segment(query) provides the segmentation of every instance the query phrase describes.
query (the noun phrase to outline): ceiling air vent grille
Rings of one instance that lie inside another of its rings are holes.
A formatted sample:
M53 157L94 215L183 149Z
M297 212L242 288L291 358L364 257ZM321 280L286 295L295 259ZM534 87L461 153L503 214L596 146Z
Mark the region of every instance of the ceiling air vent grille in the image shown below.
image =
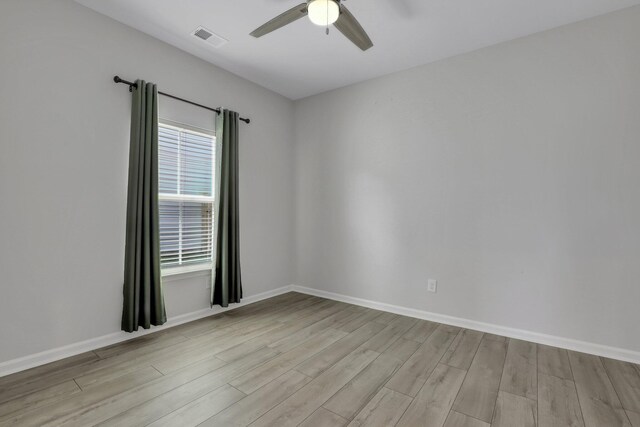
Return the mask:
M205 41L213 35L212 33L208 31L203 28L198 28L194 33L194 35L200 38Z
M192 32L192 35L203 41L204 41L216 48L220 47L229 41L211 31L201 26L200 25L197 29Z

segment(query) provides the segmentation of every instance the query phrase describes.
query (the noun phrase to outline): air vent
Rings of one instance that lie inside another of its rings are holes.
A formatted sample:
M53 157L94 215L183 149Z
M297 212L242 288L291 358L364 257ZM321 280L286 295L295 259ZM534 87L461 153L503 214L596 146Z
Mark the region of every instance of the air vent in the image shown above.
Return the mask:
M194 35L200 38L205 41L213 35L212 33L208 31L203 28L198 28L194 33Z
M199 26L192 34L192 35L216 48L218 48L222 46L229 41L211 31L201 26Z

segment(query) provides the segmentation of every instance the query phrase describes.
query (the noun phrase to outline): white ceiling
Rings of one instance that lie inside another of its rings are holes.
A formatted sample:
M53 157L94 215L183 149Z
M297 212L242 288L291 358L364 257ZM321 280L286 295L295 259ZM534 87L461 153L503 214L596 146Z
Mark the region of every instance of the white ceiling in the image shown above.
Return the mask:
M344 3L357 18L373 40L375 46L364 53L333 28L328 37L323 30L304 18L259 39L249 36L250 31L303 0L75 0L84 5L254 82L292 99L300 98L459 54L634 5L640 4L640 0L349 0ZM217 50L192 36L191 32L200 24L230 41Z

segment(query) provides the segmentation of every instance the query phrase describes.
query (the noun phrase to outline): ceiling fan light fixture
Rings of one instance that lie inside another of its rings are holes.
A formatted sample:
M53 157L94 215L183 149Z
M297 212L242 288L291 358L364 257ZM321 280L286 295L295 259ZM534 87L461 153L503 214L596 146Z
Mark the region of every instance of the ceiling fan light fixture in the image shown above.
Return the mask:
M336 22L340 14L340 9L338 3L334 0L311 0L308 5L308 15L312 23L322 26L325 26Z

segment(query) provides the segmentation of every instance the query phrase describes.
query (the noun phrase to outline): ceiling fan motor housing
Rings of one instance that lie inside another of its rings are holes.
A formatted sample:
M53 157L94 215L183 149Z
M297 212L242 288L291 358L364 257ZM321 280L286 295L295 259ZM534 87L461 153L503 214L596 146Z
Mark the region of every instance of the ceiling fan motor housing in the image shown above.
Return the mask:
M340 5L338 0L309 0L307 4L308 16L311 22L320 26L327 26L336 22L340 15Z

